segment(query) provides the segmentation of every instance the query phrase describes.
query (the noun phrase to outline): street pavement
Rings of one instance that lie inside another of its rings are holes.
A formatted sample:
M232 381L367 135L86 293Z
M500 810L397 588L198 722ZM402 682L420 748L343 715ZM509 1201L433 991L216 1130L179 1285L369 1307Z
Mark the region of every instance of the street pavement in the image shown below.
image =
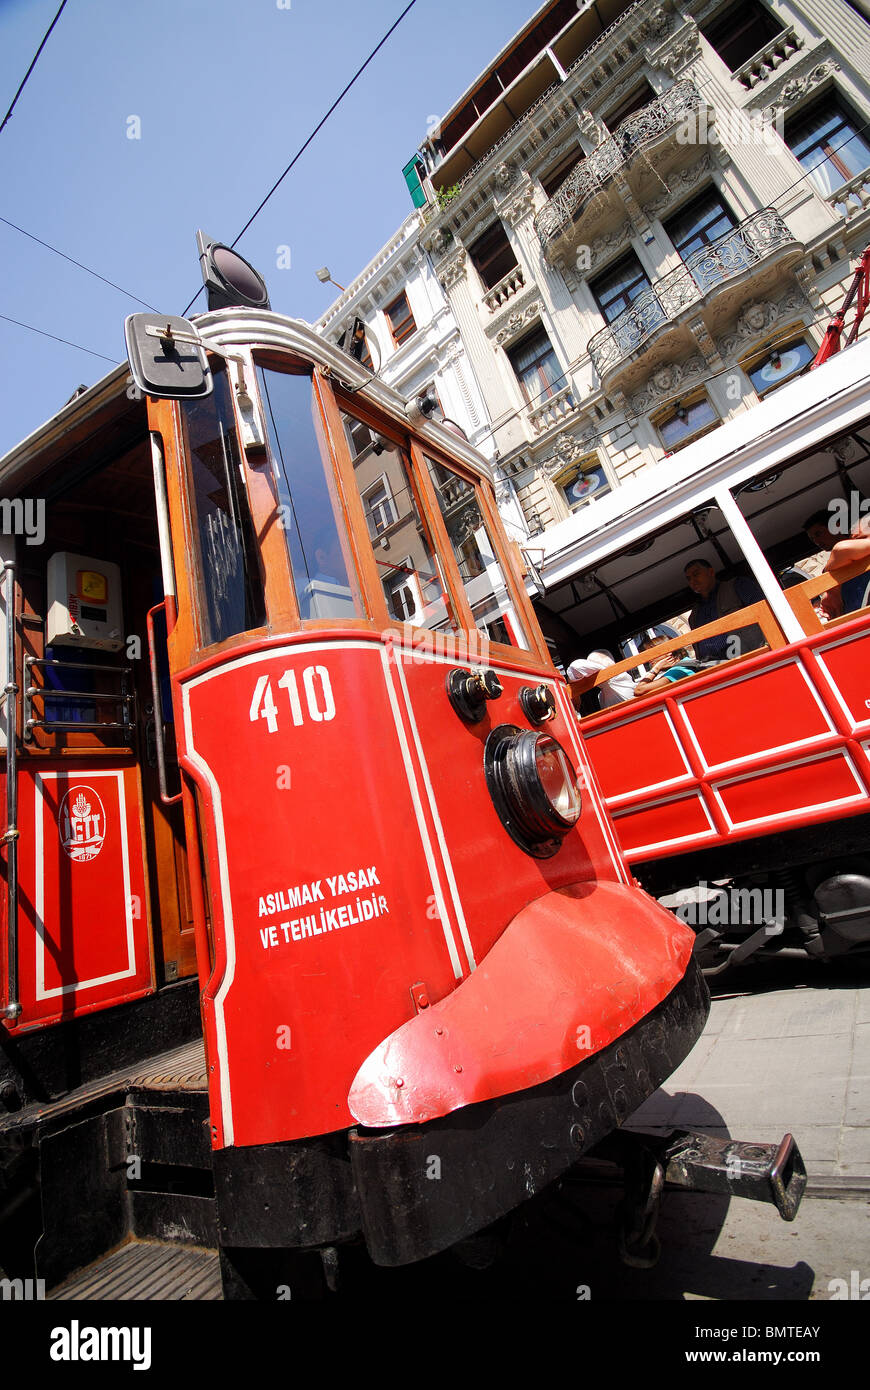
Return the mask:
M657 1131L685 1127L746 1141L774 1142L790 1131L798 1142L808 1170L807 1195L794 1223L782 1222L772 1207L736 1199L714 1212L717 1199L686 1193L667 1193L662 1214L663 1259L655 1271L624 1271L619 1280L622 1297L669 1298L831 1299L838 1279L870 1279L870 967L844 964L827 967L795 959L745 968L709 982L715 992L707 1027L690 1055L661 1088L631 1118L628 1128ZM612 1279L600 1271L613 1296Z

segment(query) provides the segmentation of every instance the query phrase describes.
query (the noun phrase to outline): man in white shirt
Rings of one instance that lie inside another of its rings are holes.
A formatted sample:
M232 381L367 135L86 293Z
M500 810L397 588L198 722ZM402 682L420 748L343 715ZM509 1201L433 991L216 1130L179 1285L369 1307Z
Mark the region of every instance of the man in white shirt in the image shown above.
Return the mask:
M612 707L633 696L634 682L629 672L624 671L592 689L599 694L601 709ZM582 679L615 664L615 659L611 653L605 650L596 650L589 653L587 657L575 660L567 669L568 679L572 681Z

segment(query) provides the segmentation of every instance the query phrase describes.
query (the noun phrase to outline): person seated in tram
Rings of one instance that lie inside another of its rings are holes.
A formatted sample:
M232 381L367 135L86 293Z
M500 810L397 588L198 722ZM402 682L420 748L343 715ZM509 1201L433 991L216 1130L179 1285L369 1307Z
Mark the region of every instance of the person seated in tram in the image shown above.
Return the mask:
M580 714L584 715L614 706L631 697L634 689L634 682L628 671L624 671L581 695ZM586 658L578 658L567 667L567 676L570 681L580 680L615 664L615 659L611 653L605 650L596 650L589 653Z
M825 567L827 571L835 574L838 569L870 558L870 516L864 515L852 531L849 538L835 541ZM842 584L839 589L830 591L823 597L839 599L842 605L842 614L854 612L870 605L870 574L864 573Z
M819 510L811 515L803 524L803 528L810 540L821 551L830 551L825 568L829 573L866 556L867 540L867 531L861 529L870 519L863 517L849 539L842 538L831 529L832 514L827 510ZM868 575L859 575L822 595L820 606L823 617L829 620L860 609L867 604ZM854 552L845 548L858 546ZM832 564L836 553L838 559Z
M648 674L636 680L633 695L637 698L666 689L673 683L716 665L716 661L689 657L685 648L667 654L652 665ZM640 651L648 650L659 644L660 639L646 638L640 645Z
M732 579L721 580L707 560L695 557L686 564L684 572L689 587L699 600L692 609L688 619L690 629L699 628L762 600L762 591L754 579L738 576ZM735 655L747 653L765 645L765 640L760 628L755 624L732 631L725 632L693 643L696 656L700 660L717 662L732 659Z

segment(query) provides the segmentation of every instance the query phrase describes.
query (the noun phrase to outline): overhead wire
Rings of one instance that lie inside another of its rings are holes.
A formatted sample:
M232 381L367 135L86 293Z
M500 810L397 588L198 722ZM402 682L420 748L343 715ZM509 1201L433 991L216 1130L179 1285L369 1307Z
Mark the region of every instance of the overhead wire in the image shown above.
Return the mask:
M160 312L153 305L103 276L88 266L76 260L54 246L31 233L4 217L0 216L0 222L13 229L89 274L145 307L156 312Z
M285 178L325 124L329 118L416 2L416 0L410 0L405 8L358 69L294 155L284 170L246 222L230 245L234 249ZM200 288L183 311L182 317L185 317L202 290Z
M66 5L67 0L63 0L42 40L17 90L10 106L0 124L0 134L9 121L19 98L46 44Z
M0 320L4 321L32 332L69 346L109 362L114 366L120 365L117 357L110 357L74 342L4 315L0 314Z

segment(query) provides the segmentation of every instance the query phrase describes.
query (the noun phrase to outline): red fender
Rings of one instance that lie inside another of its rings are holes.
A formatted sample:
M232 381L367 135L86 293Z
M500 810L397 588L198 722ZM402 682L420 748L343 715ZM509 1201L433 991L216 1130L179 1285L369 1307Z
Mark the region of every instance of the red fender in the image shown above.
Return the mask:
M456 1109L544 1083L609 1045L652 1010L682 980L692 952L694 933L640 889L610 882L592 882L552 891L524 907L513 919L478 968L450 994L395 1030L370 1054L357 1073L348 1096L349 1109L360 1124L374 1128L431 1121Z

